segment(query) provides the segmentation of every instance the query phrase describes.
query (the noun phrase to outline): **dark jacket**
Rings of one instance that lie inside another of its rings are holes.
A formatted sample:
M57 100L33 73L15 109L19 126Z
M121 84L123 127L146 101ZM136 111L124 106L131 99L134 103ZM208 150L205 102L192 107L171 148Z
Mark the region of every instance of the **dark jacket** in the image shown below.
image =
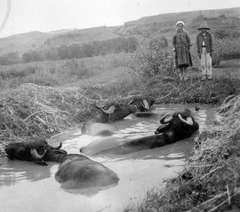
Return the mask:
M204 35L203 37L202 33L199 33L196 38L197 51L199 55L200 54L202 53L202 44L204 40L206 48L207 53L211 53L213 50L213 40L212 35L208 32L206 32L206 36L204 39Z
M191 41L189 36L187 32L185 30L182 32L177 32L173 35L172 44L174 48L177 48L185 46L185 47L189 48L190 45L191 47Z
M189 34L184 30L181 32L177 31L173 36L172 44L175 50L175 59L176 67L179 68L183 67L192 66L192 61L189 49L191 45L191 42Z

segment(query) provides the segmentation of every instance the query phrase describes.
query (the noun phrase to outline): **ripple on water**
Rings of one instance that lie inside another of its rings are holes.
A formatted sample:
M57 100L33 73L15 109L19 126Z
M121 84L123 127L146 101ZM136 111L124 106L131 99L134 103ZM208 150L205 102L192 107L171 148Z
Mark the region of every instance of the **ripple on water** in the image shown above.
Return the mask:
M145 192L155 186L163 186L164 179L175 176L177 172L181 171L187 158L193 154L193 142L190 138L164 147L113 157L107 156L98 156L90 158L103 164L115 172L120 178L118 185L104 188L79 190L63 190L54 178L58 165L54 163L48 163L49 166L43 167L30 162L14 161L10 161L6 159L1 159L0 166L0 193L1 211L16 212L22 211L29 212L54 211L63 212L68 211L75 212L79 211L83 212L102 211L121 211L132 200L137 201L144 196ZM158 105L152 110L160 115L156 118L152 119L146 118L138 118L130 116L124 120L114 124L117 130L112 137L119 138L133 138L153 134L156 128L160 125L159 120L162 115L166 113L184 109L186 105ZM57 143L63 140L63 148L70 153L79 153L79 149L102 137L94 136L83 135L79 131L70 131L57 136L51 141ZM200 126L200 130L211 124L214 117L214 109L204 105L197 105L201 109L193 113ZM196 105L187 105L193 112Z

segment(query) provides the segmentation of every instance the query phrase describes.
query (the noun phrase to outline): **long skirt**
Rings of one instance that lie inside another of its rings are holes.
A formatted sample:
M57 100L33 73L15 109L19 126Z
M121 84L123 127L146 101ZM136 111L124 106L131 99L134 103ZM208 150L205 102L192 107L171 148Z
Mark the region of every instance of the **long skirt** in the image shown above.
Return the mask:
M184 46L176 48L176 52L175 57L176 66L177 68L186 67L192 66L192 62L191 55L188 48Z

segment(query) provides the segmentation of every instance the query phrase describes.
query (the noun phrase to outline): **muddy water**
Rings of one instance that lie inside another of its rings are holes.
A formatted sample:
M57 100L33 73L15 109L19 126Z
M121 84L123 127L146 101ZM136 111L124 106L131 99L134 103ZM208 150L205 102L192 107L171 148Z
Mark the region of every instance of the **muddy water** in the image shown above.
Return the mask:
M36 165L30 162L10 161L5 158L0 159L0 211L7 212L17 212L21 211L28 212L46 212L50 211L63 212L113 212L122 211L132 200L135 204L142 198L147 190L156 186L160 188L164 185L164 179L176 176L177 172L181 171L186 159L192 154L193 142L191 138L167 146L158 148L151 150L146 150L122 156L101 156L91 157L91 159L102 163L116 173L120 179L119 184L105 188L78 190L65 190L55 181L54 176L59 165L55 163L49 163L48 167ZM137 137L152 134L159 125L159 119L165 113L183 109L185 105L159 105L154 108L153 112L158 113L160 117L150 118L139 118L132 116L127 117L125 120L114 123L115 137ZM98 136L81 135L80 131L72 131L56 136L51 142L63 141L63 148L70 153L79 153L79 148L88 144L97 139L102 139ZM195 112L195 117L200 125L200 131L204 128L211 124L214 118L215 109L204 105L197 105L201 109ZM187 107L193 111L196 105L188 105Z

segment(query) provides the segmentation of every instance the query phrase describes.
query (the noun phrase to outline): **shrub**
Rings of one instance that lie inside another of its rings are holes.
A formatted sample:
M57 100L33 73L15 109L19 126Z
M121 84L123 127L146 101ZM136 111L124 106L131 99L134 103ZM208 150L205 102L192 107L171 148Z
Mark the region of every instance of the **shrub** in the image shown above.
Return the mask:
M65 64L63 65L67 72L68 71L69 71L69 75L72 76L77 76L78 79L83 78L89 75L89 70L86 65L83 61L78 62L77 59L70 59L72 60L67 60Z
M141 75L146 77L150 77L158 75L171 76L175 76L176 72L174 68L174 59L173 55L171 55L166 47L168 45L166 41L163 37L160 37L155 35L151 35L145 38L143 41L138 44L135 54L133 55L133 59L131 64L129 64L129 67L133 69L138 75Z
M240 38L228 38L220 39L216 38L214 44L214 54L218 57L220 57L224 59L239 59L240 57Z
M73 43L69 45L64 44L59 47L54 47L50 48L33 50L26 52L22 55L22 62L27 63L35 61L54 60L60 59L64 60L66 59L83 58L104 55L112 53L129 52L135 52L137 44L137 39L133 37L125 38L120 37L118 38L100 41L95 41L87 43ZM5 59L3 62L6 63ZM1 64L1 57L0 62ZM166 43L166 37L165 40Z
M2 55L0 58L0 64L3 65L7 65L16 64L20 62L20 60L19 56L17 52L10 52L10 53Z
M215 37L219 39L229 38L230 37L230 33L229 32L222 29L218 30L216 30L215 33Z

